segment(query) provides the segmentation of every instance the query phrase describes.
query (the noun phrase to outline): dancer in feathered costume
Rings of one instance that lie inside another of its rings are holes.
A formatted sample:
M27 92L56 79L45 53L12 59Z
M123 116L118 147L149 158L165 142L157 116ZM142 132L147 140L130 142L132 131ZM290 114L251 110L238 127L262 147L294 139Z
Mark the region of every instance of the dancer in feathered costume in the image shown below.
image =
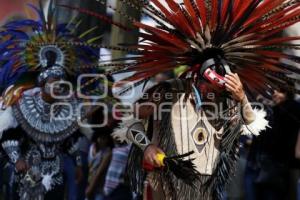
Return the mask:
M39 20L27 19L10 22L1 27L0 36L3 40L0 46L0 82L3 92L1 100L0 123L1 145L10 161L14 164L17 172L15 181L18 185L19 196L21 200L64 199L62 169L62 162L61 157L63 152L69 153L79 167L81 164L81 159L78 151L79 121L89 114L90 109L80 108L82 101L75 92L79 89L85 97L84 103L95 102L86 96L101 94L106 82L95 78L82 78L80 84L77 80L80 75L84 73L94 74L101 73L98 66L98 54L99 46L92 44L97 38L86 41L85 38L94 28L79 35L75 34L79 19L73 19L67 24L60 24L56 22L55 7L55 2L51 0L46 17L41 0L40 2L40 8L30 5L36 12Z
M122 69L119 73L132 71L133 75L125 80L131 82L136 86L146 82L156 74L171 71L182 65L188 66L187 70L179 79L171 80L156 86L146 92L148 98L143 98L136 103L136 116L143 120L131 119L123 123L120 130L116 130L115 137L132 141L136 146L132 149L128 167L129 177L132 187L138 192L143 192L143 182L145 177L154 192L144 191L145 196L154 195L152 199L221 199L224 187L232 175L239 148L239 138L242 133L252 133L257 134L268 126L268 122L264 119L265 113L261 110L253 109L250 105L245 93L253 95L262 94L268 96L268 91L279 86L291 90L285 82L294 80L285 75L300 72L299 67L281 62L285 59L299 64L300 57L281 52L285 49L298 49L299 45L292 45L287 42L299 40L300 36L290 37L281 37L279 32L299 21L299 11L300 1L296 0L205 0L183 0L182 4L174 0L163 0L135 1L119 0L126 5L139 10L145 15L152 19L157 26L149 25L136 21L120 10L110 7L131 21L133 26L142 30L139 34L141 39L139 45L123 44L117 49L132 54L132 56L112 61L111 65ZM81 8L65 6L102 19L105 17ZM112 24L126 31L131 31L130 27L112 21ZM157 168L153 172L145 173L142 164L144 159L147 168ZM126 87L121 94L129 90L121 81L118 85Z

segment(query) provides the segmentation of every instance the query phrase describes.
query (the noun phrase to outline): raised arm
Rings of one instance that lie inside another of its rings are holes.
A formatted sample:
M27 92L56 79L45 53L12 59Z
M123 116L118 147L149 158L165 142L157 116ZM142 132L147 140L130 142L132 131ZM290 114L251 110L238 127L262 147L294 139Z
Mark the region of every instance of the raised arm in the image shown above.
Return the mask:
M235 99L241 106L241 115L245 124L244 125L243 130L244 134L251 134L258 135L261 131L266 129L269 125L268 126L268 121L265 119L267 115L265 111L263 110L253 109L247 97L243 88L243 86L238 75L236 74L231 73L231 74L225 76L225 82L226 90L230 92L232 95L233 99Z

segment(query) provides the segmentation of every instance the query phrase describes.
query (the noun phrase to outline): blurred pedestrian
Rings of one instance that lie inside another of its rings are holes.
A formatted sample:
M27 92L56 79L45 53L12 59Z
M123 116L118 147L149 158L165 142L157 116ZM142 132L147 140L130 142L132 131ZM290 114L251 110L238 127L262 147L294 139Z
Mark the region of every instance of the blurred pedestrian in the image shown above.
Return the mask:
M271 200L281 200L286 198L288 194L290 184L289 178L290 170L298 166L295 154L296 143L300 126L300 104L294 100L294 96L292 93L282 90L275 90L273 96L274 107L273 108L273 115L271 123L271 128L266 134L262 135L260 148L261 148L259 159L259 166L260 168L256 179L257 199Z
M77 200L84 200L85 198L85 192L88 185L88 177L89 173L88 160L89 149L91 144L90 143L89 139L85 135L79 139L79 147L82 160L82 170L83 176L81 181L77 183Z
M113 149L112 157L106 177L104 188L105 200L131 200L132 198L132 194L129 187L125 182L124 178L127 162L128 156L131 146L132 145L122 144L118 144L116 145L118 146Z
M89 153L89 182L88 186L86 190L86 195L87 199L92 200L102 200L104 197L103 188L105 180L106 173L111 159L112 153L112 140L107 132L103 131L105 132L96 132L93 137L92 142Z

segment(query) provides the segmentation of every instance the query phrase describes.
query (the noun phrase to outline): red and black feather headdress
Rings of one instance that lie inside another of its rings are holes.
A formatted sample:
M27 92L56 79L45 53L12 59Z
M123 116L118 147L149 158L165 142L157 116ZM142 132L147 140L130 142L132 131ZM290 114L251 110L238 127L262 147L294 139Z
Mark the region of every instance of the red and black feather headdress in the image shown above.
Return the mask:
M142 42L136 45L125 45L119 50L132 52L135 56L123 59L125 71L134 72L134 76L130 77L126 81L136 81L147 80L159 73L170 71L181 65L187 65L191 67L187 71L192 71L210 57L220 57L228 63L232 71L239 74L243 82L251 91L264 94L267 88L281 86L292 79L287 77L286 74L300 73L300 69L293 65L281 62L283 58L300 64L300 57L283 52L287 49L299 49L299 46L288 42L300 40L300 36L290 37L284 37L279 34L290 26L300 21L300 0L249 0L245 1L239 0L183 0L181 4L174 0L161 0L135 1L119 0L127 5L139 10L155 22L156 26L139 22L122 13L127 18L132 21L133 26L140 28L139 36ZM74 8L80 11L103 19L103 17L80 8ZM118 23L112 22L111 23L127 31L131 30Z

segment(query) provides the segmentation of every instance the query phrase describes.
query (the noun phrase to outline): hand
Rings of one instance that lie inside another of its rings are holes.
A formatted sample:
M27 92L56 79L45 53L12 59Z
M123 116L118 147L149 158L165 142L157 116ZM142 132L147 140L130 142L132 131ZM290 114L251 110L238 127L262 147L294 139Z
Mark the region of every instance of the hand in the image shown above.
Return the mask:
M144 153L144 160L148 163L154 166L155 167L162 167L160 162L161 161L157 160L157 154L160 153L164 154L164 153L161 149L154 145L150 144L146 149Z
M76 182L78 184L80 184L83 179L83 173L82 168L83 167L77 166L75 170Z
M19 172L23 172L24 173L28 171L29 167L28 165L24 160L20 159L16 162L15 167L18 173Z
M225 75L225 84L226 90L230 92L235 100L239 102L242 102L245 96L245 92L244 91L243 86L238 75L237 74L229 73L231 74Z

